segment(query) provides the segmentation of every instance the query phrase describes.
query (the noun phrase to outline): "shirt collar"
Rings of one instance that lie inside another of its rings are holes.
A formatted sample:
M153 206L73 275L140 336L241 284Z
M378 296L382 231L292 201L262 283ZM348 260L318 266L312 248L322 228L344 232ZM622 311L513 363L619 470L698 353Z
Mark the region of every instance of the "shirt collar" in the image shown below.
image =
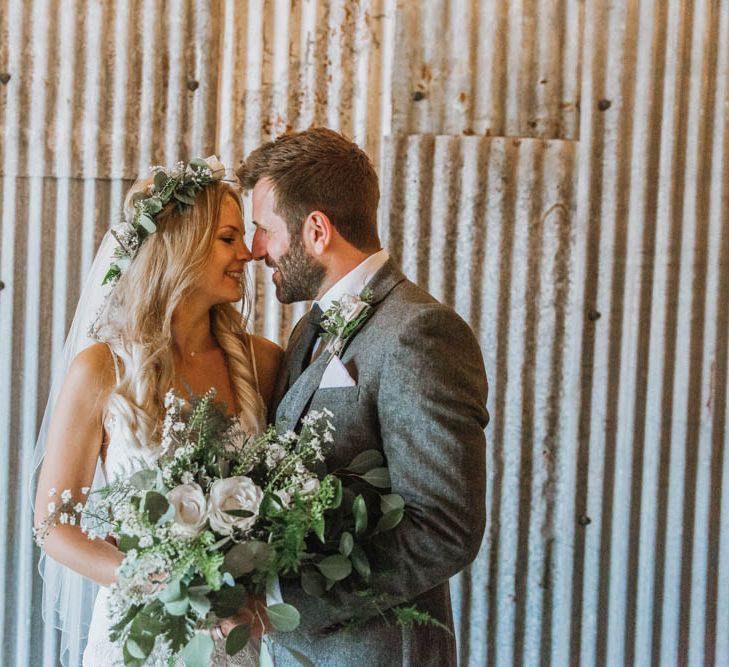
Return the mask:
M319 300L314 301L314 304L318 304L322 311L326 311L332 304L335 301L339 300L344 294L359 295L362 290L389 259L389 253L385 248L369 256L332 286Z

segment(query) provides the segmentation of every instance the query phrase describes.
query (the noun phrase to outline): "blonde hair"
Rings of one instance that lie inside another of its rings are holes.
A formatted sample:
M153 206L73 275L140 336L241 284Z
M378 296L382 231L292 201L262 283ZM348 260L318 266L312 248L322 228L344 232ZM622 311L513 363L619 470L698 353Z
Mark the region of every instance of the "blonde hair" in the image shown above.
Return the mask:
M163 397L174 385L175 374L171 323L174 311L197 287L212 250L223 200L231 195L240 208L240 191L227 183L217 182L203 188L197 195L194 206L178 207L172 202L154 218L158 231L147 239L114 288L100 317L98 337L109 344L114 353L122 360L121 377L107 404L107 414L119 419L139 447L152 447L158 442L164 414ZM257 388L249 335L245 329L245 318L230 302L211 308L211 331L226 356L238 414L248 433L259 433L264 425L264 406ZM126 197L126 207L132 206L132 196L150 183L149 179L134 185Z

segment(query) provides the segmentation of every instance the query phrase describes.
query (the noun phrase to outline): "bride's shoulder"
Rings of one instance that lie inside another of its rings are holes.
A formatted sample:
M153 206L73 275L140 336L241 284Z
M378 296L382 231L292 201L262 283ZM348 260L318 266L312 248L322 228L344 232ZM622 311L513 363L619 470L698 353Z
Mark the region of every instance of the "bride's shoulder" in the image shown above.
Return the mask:
M74 358L69 368L67 380L89 389L101 390L113 386L115 379L114 361L109 347L103 343L95 343L78 353Z

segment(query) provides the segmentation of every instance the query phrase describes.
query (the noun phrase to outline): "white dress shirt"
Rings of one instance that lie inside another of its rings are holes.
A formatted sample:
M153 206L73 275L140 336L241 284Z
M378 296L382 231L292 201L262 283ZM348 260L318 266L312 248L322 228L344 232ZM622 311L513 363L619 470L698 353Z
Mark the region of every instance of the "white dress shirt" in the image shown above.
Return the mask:
M334 301L338 301L343 295L348 294L355 296L360 294L363 289L371 280L378 271L382 268L389 258L389 254L385 248L369 256L339 280L318 300L314 301L312 305L317 304L324 313ZM312 354L312 359L315 359L321 340L321 336L315 343Z

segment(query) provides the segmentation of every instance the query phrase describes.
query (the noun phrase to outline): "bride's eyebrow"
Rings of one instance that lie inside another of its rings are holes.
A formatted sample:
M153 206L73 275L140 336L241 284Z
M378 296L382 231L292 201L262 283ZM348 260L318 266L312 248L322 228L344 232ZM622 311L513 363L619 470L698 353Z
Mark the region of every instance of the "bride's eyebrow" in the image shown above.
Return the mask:
M242 229L233 225L226 225L224 226L219 228L217 232L222 232L226 230L232 230L236 232L241 233Z

